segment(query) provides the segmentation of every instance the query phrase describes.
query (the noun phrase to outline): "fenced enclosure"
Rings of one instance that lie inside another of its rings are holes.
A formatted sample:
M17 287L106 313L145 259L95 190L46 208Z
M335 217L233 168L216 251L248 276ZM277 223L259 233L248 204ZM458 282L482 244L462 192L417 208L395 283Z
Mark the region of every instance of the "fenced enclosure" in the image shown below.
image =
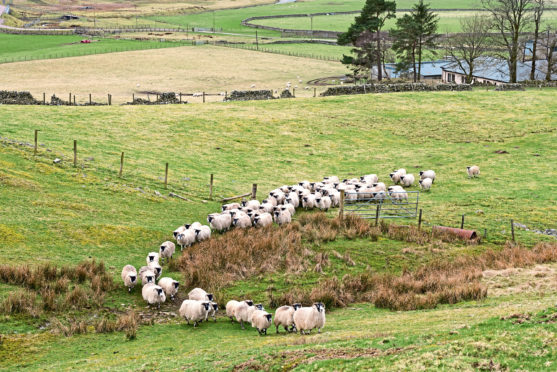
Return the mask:
M412 191L376 193L362 192L353 192L349 191L345 193L343 209L343 213L348 214L353 214L365 219L409 218L416 218L418 215L419 195L420 191Z

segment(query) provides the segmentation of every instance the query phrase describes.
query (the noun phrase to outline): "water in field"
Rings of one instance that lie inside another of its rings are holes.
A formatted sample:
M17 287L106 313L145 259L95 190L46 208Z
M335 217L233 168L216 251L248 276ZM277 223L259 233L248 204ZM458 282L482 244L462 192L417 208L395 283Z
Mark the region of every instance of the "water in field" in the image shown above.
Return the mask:
M275 3L276 4L283 4L296 2L296 0L280 0Z

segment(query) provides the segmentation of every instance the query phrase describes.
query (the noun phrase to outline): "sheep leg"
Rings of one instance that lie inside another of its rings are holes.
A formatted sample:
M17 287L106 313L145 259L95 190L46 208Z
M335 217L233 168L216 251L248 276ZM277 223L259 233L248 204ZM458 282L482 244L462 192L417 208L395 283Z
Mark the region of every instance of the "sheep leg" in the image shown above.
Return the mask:
M197 323L198 324L196 320L194 323L194 327L197 327Z
M278 335L279 331L279 326L276 326L276 332Z
M245 328L244 327L243 320L240 321L241 327L244 331Z
M233 317L229 317L231 321L232 324L234 321Z

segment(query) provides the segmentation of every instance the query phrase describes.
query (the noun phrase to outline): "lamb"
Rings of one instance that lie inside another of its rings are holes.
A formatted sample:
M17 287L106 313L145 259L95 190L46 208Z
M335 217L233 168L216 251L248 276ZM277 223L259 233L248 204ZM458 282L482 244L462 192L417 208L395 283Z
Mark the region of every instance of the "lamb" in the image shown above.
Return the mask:
M194 230L196 235L196 241L199 242L209 239L211 235L211 230L209 226L203 225L202 226Z
M161 244L159 252L160 257L164 259L165 258L167 259L167 263L172 257L175 252L175 245L174 243L169 241L165 241L165 242Z
M426 178L419 181L420 186L423 190L427 190L429 191L432 185L433 181L431 178Z
M238 228L247 228L253 225L250 217L246 214L245 214L238 217L235 217L233 220L233 225Z
M279 225L290 223L292 219L290 212L286 210L279 210L274 212L274 221Z
M137 278L138 278L137 272L134 266L130 265L126 265L122 270L121 276L124 283L127 288L128 286L128 291L131 292L137 282Z
M155 252L151 252L147 255L146 260L147 264L152 263L159 263L159 254Z
M307 210L307 209L311 209L315 208L316 204L315 199L315 195L311 194L307 195L302 197L302 207Z
M232 224L232 217L229 213L225 213L219 214L220 213L216 213L208 215L207 220L209 223L211 228L220 232L227 231L225 230L231 229L230 228Z
M360 178L361 181L371 185L371 184L379 182L378 181L378 176L375 174L370 174L362 176Z
M205 320L210 307L210 302L206 301L201 301L193 300L187 299L189 300L184 300L179 310L179 315L185 318L189 325L191 320L194 322L194 327L197 327L198 322Z
M241 208L241 205L238 203L229 203L231 204L226 204L221 207L223 212L228 210L237 209Z
M154 305L156 304L158 308L160 308L160 304L166 302L166 296L163 289L159 286L153 283L149 283L144 285L142 289L142 295L144 300L150 305Z
M215 323L216 321L216 314L218 310L218 304L215 302L210 302L209 311L207 312L206 321L209 316L211 316L213 319Z
M319 333L323 327L325 322L325 314L324 316L325 309L323 303L314 303L312 307L302 307L295 311L293 317L294 322L297 330L299 330L301 335L308 333L310 333L312 329L317 328Z
M283 326L287 332L291 332L296 330L293 317L295 311L301 307L301 304L297 303L290 306L286 305L280 307L276 309L274 320L274 324L276 328L276 333L279 333L279 326ZM291 327L290 329L287 327Z
M152 262L148 264L148 268L156 274L156 278L158 279L161 276L162 272L162 267L156 262Z
M330 197L326 196L322 196L315 199L317 207L322 210L327 211L328 211L329 208L331 208L332 202Z
M426 178L430 178L432 180L432 184L433 183L436 177L436 173L432 170L429 170L425 171L419 171L420 179L423 180Z
M273 219L270 213L265 213L257 214L254 218L253 225L256 227L263 227L271 225L273 221Z
M192 300L203 301L212 301L214 300L214 296L212 293L208 293L202 289L200 288L195 288L189 292L188 295L188 299Z
M243 322L251 323L251 319L252 315L255 310L263 310L263 306L261 304L253 305L252 301L250 306L247 301L242 301L234 307L234 315L237 321L241 324L241 328L245 330Z
M177 238L177 242L180 246L182 251L185 245L186 248L191 246L196 240L196 235L194 230L190 229L186 229L186 230L179 234L178 234Z
M138 274L142 281L142 285L144 285L148 283L154 283L155 281L155 273L148 266L145 266L141 267L138 273Z
M480 170L479 166L474 165L472 166L467 167L467 172L469 177L479 177L480 173Z
M243 201L242 204L243 207L254 209L254 210L259 208L260 204L261 203L257 200L251 200L247 201Z
M415 180L415 178L413 174L407 174L402 176L401 175L400 179L403 186L407 187L411 187Z
M267 329L271 326L271 322L272 316L271 314L263 310L257 310L252 313L251 325L258 330L259 335L267 335Z
M167 297L168 295L172 301L178 290L179 286L179 282L169 277L164 277L160 279L159 278L158 284L164 291Z

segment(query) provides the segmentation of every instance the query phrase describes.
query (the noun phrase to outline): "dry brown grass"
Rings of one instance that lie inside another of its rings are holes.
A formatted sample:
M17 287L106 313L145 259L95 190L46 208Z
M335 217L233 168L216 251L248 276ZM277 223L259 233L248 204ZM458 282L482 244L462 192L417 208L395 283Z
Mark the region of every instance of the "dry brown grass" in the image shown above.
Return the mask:
M131 340L136 338L137 330L139 326L139 322L140 320L139 315L134 311L132 310L127 313L119 317L117 321L117 329L120 331L125 331L127 339Z
M36 303L36 294L27 290L20 290L10 293L0 304L0 310L5 314L22 314L31 316L36 317L40 314L40 310Z

